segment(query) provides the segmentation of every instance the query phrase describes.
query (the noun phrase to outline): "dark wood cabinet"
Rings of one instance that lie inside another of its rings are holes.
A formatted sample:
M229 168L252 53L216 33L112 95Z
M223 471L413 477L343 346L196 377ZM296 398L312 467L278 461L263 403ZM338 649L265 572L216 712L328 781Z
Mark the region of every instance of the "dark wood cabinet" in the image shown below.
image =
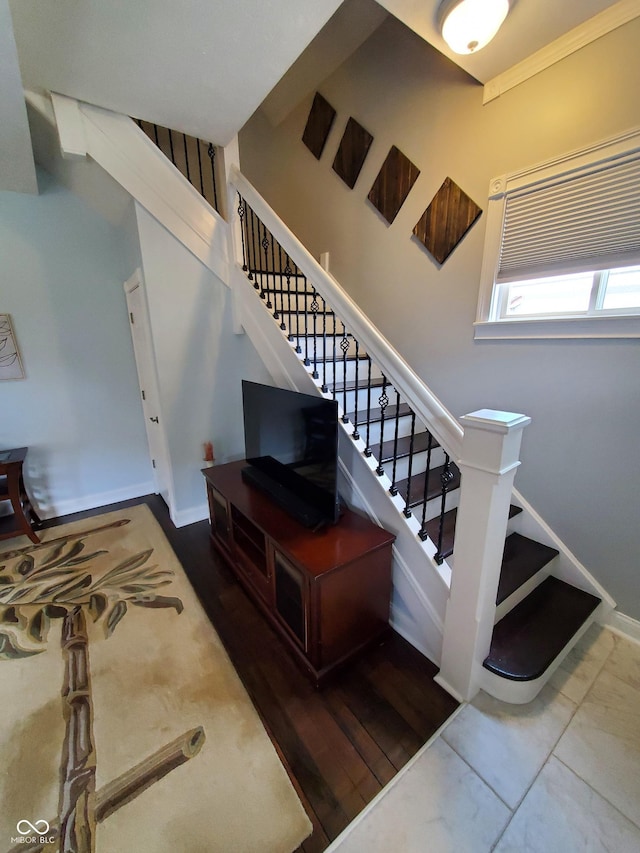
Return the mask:
M241 471L247 462L241 461L205 469L210 514L212 542L278 633L297 661L316 683L367 645L382 637L388 629L391 588L391 551L395 536L355 513L345 509L337 524L316 532L306 529L253 487L242 480Z

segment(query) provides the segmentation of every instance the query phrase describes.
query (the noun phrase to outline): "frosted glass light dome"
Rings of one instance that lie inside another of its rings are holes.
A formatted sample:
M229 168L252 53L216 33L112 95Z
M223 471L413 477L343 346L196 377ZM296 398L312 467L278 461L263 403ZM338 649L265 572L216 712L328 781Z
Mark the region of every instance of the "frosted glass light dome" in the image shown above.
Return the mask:
M474 53L481 49L493 39L503 22L509 10L509 0L447 0L443 4L440 11L440 18L443 38L454 52L461 54L469 54Z

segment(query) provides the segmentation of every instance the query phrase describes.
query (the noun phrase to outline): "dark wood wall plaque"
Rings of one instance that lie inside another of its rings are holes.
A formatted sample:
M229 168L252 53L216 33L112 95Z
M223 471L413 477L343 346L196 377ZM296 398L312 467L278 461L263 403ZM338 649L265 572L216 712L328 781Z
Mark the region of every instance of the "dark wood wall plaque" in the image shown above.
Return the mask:
M447 177L413 230L413 234L420 240L439 264L443 263L456 247L483 211L465 194L457 184Z
M395 146L392 146L368 196L369 199L387 221L391 224L395 218L421 171Z
M316 93L312 104L303 135L302 139L304 143L319 161L331 128L336 115L336 111L320 93Z
M354 119L350 117L333 163L333 169L350 188L354 187L374 137Z

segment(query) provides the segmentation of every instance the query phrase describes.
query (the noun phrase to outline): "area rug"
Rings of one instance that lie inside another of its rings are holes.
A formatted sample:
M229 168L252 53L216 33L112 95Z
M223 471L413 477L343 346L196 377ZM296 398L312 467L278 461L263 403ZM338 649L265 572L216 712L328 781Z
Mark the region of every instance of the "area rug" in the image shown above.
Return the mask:
M25 538L0 543L0 850L117 853L124 851L163 853L252 853L290 853L312 831L310 823L284 769L218 637L202 609L176 557L148 507L143 505L43 531L43 544L35 546Z

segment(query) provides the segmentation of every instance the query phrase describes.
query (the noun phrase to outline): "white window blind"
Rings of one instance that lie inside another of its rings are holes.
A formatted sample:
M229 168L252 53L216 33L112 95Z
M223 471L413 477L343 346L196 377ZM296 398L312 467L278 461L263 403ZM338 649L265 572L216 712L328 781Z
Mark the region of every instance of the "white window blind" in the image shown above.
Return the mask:
M564 273L601 270L640 263L640 149L617 159L604 161L568 175L558 175L506 193L503 233L496 279L497 283Z

